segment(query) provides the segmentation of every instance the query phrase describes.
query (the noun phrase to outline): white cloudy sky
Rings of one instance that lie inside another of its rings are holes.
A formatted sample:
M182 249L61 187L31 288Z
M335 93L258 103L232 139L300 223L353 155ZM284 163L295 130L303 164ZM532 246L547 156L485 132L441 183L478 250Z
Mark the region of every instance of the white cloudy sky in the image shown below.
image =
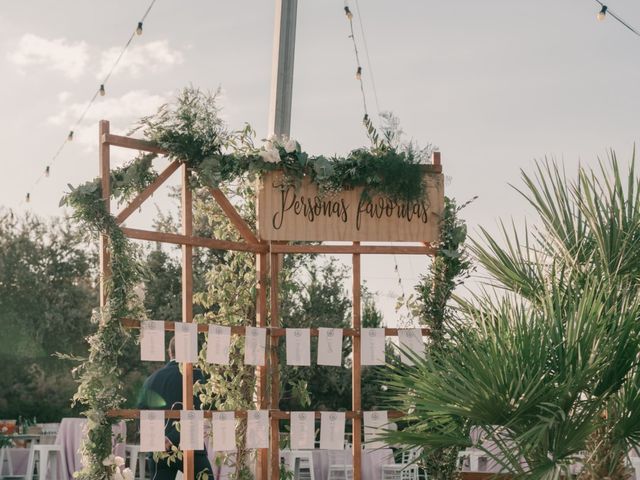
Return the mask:
M465 212L472 230L479 224L493 228L497 218L524 218L528 213L523 202L507 183L518 183L519 169L531 170L533 160L551 157L564 161L569 172L579 163L593 164L613 147L620 157L628 158L640 136L639 55L640 39L614 21L596 22L597 4L591 0L550 1L458 0L444 2L359 0L381 109L397 113L407 134L419 142L439 145L446 174L451 177L447 193L463 201L477 194L480 198ZM148 5L148 0L114 0L107 2L25 0L20 2L3 1L0 7L0 136L1 142L0 207L50 216L62 214L57 205L67 183L77 184L97 173L97 120L111 119L113 130L124 133L136 118L150 113L182 87L190 84L205 89L222 88L225 116L233 127L249 121L261 136L266 134L270 86L274 2L270 0L158 1L144 25L144 35L137 37L107 86L108 95L99 98L53 167L51 177L34 185ZM362 109L358 86L354 78L354 60L341 0L299 0L292 133L310 153L344 153L367 142L361 123ZM386 292L398 292L391 258L374 257L365 261L364 274L390 310ZM631 0L613 0L609 6L635 26L640 26L640 4ZM399 257L400 273L409 286L426 265L423 259ZM367 63L364 73L370 107L374 105ZM31 193L32 202L23 204L26 191Z

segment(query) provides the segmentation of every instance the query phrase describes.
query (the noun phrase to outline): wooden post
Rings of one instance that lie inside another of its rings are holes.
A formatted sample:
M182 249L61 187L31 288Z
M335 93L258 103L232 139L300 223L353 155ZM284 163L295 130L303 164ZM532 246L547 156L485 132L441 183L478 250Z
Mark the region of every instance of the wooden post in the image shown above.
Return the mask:
M256 325L263 328L267 327L267 291L268 269L267 263L268 257L268 253L258 253L256 263L257 288ZM265 366L257 366L257 409L268 409L268 358L265 358ZM269 468L268 467L269 461L268 450L260 449L258 452L257 478L266 480L268 475ZM265 357L270 345L270 339L267 335Z
M353 455L353 480L361 480L361 457L362 453L361 444L362 405L361 398L361 285L361 257L359 253L352 254L352 323L355 333L352 341L353 345L352 392L352 409L354 412L354 417L352 421ZM354 247L360 244L358 242L353 242Z
M109 122L102 119L99 123L99 168L101 180L102 199L105 203L106 212L110 214L110 146L103 140L105 136L109 134L110 128ZM106 286L111 272L110 265L110 258L108 246L108 238L103 233L100 237L99 246L100 270L101 274L100 279L100 306L105 308L107 301L107 290Z
M279 277L281 254L272 253L270 256L270 314L270 327L275 328L280 327L279 306ZM273 410L279 410L280 389L279 362L278 353L279 337L271 337L270 354L271 380L271 389L270 408ZM279 479L280 473L279 435L279 419L271 418L270 442L271 462L271 479L275 480Z
M182 245L182 322L193 322L193 245ZM182 189L181 193L182 207L182 234L186 236L192 236L193 231L192 206L192 192L189 183L189 179L190 173L186 164L182 164ZM193 410L193 368L191 363L183 363L183 410ZM193 450L183 451L183 478L186 480L195 480L194 463L194 454Z

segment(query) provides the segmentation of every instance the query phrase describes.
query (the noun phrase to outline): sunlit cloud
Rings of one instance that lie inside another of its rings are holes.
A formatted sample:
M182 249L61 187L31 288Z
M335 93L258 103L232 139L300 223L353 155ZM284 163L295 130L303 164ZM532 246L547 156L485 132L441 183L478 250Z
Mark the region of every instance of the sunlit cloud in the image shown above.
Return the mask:
M20 39L15 50L7 55L8 60L18 67L23 72L29 67L43 67L49 70L59 72L70 79L76 79L83 75L89 61L89 47L86 42L82 41L75 43L62 38L54 39L48 39L32 34L24 34Z
M125 73L133 77L137 77L147 73L158 73L164 71L183 62L183 54L178 50L171 48L167 40L161 40L130 47L123 56L114 71L114 73ZM98 79L102 79L108 74L117 58L122 51L122 47L113 47L103 52L101 57L100 66L96 75Z

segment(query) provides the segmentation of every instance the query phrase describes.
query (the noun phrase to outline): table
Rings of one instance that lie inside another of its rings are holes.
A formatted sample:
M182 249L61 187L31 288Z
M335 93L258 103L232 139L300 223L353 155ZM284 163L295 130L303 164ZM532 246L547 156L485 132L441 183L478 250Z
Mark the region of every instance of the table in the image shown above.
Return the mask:
M83 466L80 453L80 449L82 440L86 434L86 429L87 419L83 418L64 418L61 422L56 438L55 444L63 446L68 471L58 476L59 480L67 478L71 480L74 472L81 470ZM126 440L126 429L125 422L122 421L112 427L114 442L117 435L121 436L121 443L115 444L114 449L115 454L124 458L124 451Z
M12 464L14 476L24 476L26 473L30 448L6 447L3 449L5 454L9 457ZM0 471L0 476L5 475L9 475L8 464L0 466L4 468Z
M395 463L392 449L388 448L381 449L366 449L362 450L362 474L361 478L365 480L381 480L381 465ZM329 450L314 449L312 453L314 468L314 475L317 480L323 480L327 478L330 464ZM353 458L351 449L344 449L344 464L352 465ZM288 451L281 451L282 456L287 455Z

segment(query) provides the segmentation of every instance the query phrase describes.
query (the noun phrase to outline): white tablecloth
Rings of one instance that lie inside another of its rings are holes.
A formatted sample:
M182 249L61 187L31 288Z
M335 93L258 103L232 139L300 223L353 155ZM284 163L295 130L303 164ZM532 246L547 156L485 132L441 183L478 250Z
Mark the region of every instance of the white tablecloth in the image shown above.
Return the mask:
M19 448L5 447L4 450L5 454L9 456L13 469L13 475L20 475L24 476L26 472L30 448ZM2 467L4 467L0 473L2 475L9 475L9 465L7 461Z
M62 474L59 478L72 480L73 473L82 469L82 465L80 451L81 444L83 439L86 434L86 426L87 420L84 418L64 418L61 423L56 438L55 444L64 446L64 451L67 468L66 474ZM122 421L113 426L113 443L119 434L122 443L114 444L114 453L124 458L124 446L126 442L126 429L125 422Z

